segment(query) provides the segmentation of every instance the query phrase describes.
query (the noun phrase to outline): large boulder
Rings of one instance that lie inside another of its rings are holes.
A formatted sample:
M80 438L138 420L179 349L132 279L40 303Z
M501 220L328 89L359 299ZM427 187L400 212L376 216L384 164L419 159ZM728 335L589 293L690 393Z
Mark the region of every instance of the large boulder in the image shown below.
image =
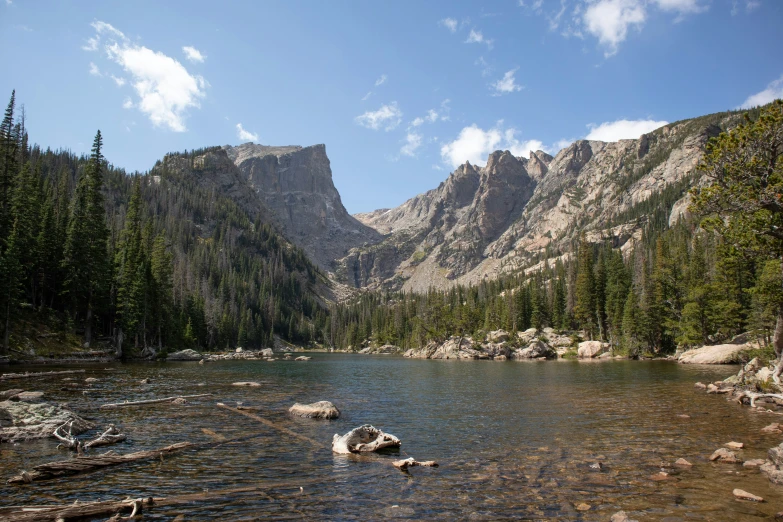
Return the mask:
M290 413L295 416L307 418L324 419L335 419L340 416L340 412L330 401L320 401L310 404L305 404L295 403L289 410Z
M749 349L748 345L724 344L718 345L706 346L699 348L686 351L679 356L678 362L682 364L731 364L739 361L741 353Z
M498 343L493 343L489 342L482 345L482 349L484 354L489 358L495 358L503 356L507 358L512 355L512 349L506 342Z
M538 334L538 330L535 328L531 328L521 332L518 331L516 335L522 344L528 344L536 338Z
M21 402L5 401L0 403L0 442L11 442L15 441L45 438L51 437L57 428L65 424L71 424L71 433L76 435L93 428L93 424L80 417L73 412L61 406L46 403L32 402Z
M270 348L266 348L262 350L261 349L261 353L262 357L266 358L270 358L274 356L274 351Z
M594 358L608 352L609 346L607 343L603 343L599 341L585 341L578 344L578 358Z
M199 361L204 357L199 353L194 350L190 349L186 349L176 352L167 355L167 360L174 361Z
M508 332L504 330L500 329L501 330L490 331L487 335L486 340L491 343L500 343L504 342L508 340L510 336Z
M343 454L369 452L373 452L388 447L400 447L401 441L393 435L387 434L376 428L370 425L364 425L350 431L344 435L334 434L332 447L333 453Z
M477 350L473 349L473 339L466 337L453 336L437 347L433 354L428 358L433 359L471 359L478 358L480 354Z
M549 358L556 358L557 354L552 347L540 340L535 340L526 347L515 351L513 355L515 359L528 359Z

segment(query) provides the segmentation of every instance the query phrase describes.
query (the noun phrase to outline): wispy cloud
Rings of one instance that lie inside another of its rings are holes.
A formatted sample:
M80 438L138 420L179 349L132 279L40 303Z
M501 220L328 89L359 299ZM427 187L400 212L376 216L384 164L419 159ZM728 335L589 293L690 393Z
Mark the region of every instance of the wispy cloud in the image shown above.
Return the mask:
M486 44L489 50L493 49L494 40L485 38L482 32L472 28L465 42L470 44L473 43Z
M606 47L605 56L609 57L617 53L620 44L626 39L629 29L633 27L640 28L644 23L647 17L645 6L640 0L601 0L589 5L584 14L584 22L586 30L598 39L600 43Z
M101 77L102 75L99 68L95 63L91 62L90 62L89 66L90 66L89 70L89 74L97 77Z
M123 105L122 105L124 109L132 109L134 105L132 100L130 97L126 97L124 101L123 100Z
M116 75L111 75L112 80L115 82L118 87L121 87L125 85L126 81L124 78L115 76Z
M259 138L258 134L249 131L243 128L242 123L236 123L237 138L244 142L248 142L249 141L254 142L258 142Z
M450 32L455 33L457 30L459 25L457 20L453 18L448 17L443 19L438 22L440 26L446 27Z
M668 121L642 120L630 120L623 119L610 122L605 122L598 125L591 124L587 127L591 130L584 139L608 142L614 142L623 139L637 139L642 135L668 124Z
M186 59L191 62L198 63L203 63L207 57L202 54L199 50L194 47L190 46L185 46L181 48L185 55Z
M415 132L408 132L406 135L405 143L400 150L400 154L412 157L415 156L416 150L420 148L422 144L422 140L423 136Z
M514 75L519 68L515 68L506 72L503 77L492 84L491 86L493 90L493 96L499 96L519 91L521 91L523 87L516 83Z
M773 100L783 98L783 74L781 77L769 83L765 89L748 97L739 107L742 109L752 108L752 107L764 105L773 101Z
M735 16L739 14L740 8L740 4L744 5L746 13L751 13L761 5L761 0L733 0L732 4L731 15Z
M130 76L130 82L134 89L138 98L136 102L131 101L131 106L137 108L147 115L154 126L162 126L176 132L186 131L185 120L187 109L200 107L200 100L206 95L207 81L199 75L191 75L179 61L161 52L154 51L146 47L132 42L119 30L110 24L102 21L96 21L91 24L95 31L94 35L83 48L91 51L102 44L106 57L119 66ZM126 79L114 80L118 85ZM129 107L125 100L123 107Z
M368 111L356 117L355 121L357 124L370 129L376 130L383 128L387 131L392 130L398 126L402 120L402 113L395 102L386 105L382 105L377 111Z
M382 74L375 82L375 86L377 87L382 85L386 82L388 78L386 74Z
M365 101L367 100L371 97L372 93L372 91L368 91L366 95L360 99L362 100L360 101Z

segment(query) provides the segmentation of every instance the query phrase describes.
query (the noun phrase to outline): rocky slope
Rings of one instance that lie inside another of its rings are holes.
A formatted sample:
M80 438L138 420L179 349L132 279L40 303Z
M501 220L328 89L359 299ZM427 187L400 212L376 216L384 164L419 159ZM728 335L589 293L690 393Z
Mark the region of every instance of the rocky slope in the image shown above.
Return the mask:
M337 276L356 287L389 288L422 291L432 286L443 288L458 283L472 283L507 272L532 267L536 257L548 250L566 252L582 230L591 242L611 240L617 248L629 249L640 236L647 217L643 211L653 198L669 212L672 223L687 210L687 190L700 179L693 172L709 139L741 121L742 113L716 114L670 124L635 139L608 143L597 141L578 140L552 157L543 151L531 152L529 158L514 157L508 150L491 153L485 168L467 163L459 167L437 188L407 201L397 208L355 215L358 220L386 236L380 243L355 248L338 263Z

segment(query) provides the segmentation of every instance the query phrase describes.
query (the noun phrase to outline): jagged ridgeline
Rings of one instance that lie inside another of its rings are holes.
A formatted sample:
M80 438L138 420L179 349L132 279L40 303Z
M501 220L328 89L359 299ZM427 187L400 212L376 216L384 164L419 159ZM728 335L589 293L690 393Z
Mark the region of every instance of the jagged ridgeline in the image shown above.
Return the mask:
M746 331L768 343L774 330L778 304L774 289L780 288L780 259L766 258L724 242L717 233L699 228L699 216L689 216L690 189L710 182L697 167L710 138L759 118L760 110L726 112L677 122L636 139L610 143L578 141L552 157L533 152L530 159L512 157L508 152L495 152L484 169L464 164L440 187L397 208L359 216L362 221L389 234L382 244L352 254L369 261L361 266L366 285L378 284L385 276L387 285L404 291L369 294L333 309L328 341L342 347L392 344L407 349L456 335L482 339L492 330L522 331L549 327L587 338L608 340L619 354L668 353L676 348L724 342ZM528 197L522 208L503 214L504 207L490 203L493 180L516 177L520 198ZM412 256L395 274L369 265L384 250ZM483 222L498 224L499 218L511 221L492 236L476 232ZM437 287L421 290L420 269Z
M3 351L40 350L41 339L56 339L58 344L81 345L85 340L95 347L115 348L120 340L126 356L181 348L222 349L244 346L255 348L272 345L276 336L302 345L314 339L327 319L314 289L324 278L303 252L282 237L261 212L252 216L227 194L199 184L200 176L210 175L210 148L166 155L149 174L129 174L107 162L101 154L102 138L98 133L91 156L77 156L67 150L51 150L29 145L23 117L15 117L13 95L0 130L0 254Z

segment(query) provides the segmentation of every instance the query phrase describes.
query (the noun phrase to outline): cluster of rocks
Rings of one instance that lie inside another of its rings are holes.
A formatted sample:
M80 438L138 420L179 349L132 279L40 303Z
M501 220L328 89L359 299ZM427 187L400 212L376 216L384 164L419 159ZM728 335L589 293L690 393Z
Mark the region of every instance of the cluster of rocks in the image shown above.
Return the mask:
M389 344L387 344L378 347L374 346L369 346L361 349L357 352L360 354L395 354L401 352L401 348L397 346Z
M69 423L72 434L76 435L93 428L93 424L77 415L66 407L38 401L42 394L34 396L34 402L28 402L21 392L0 403L0 442L10 442L53 437L54 431L59 427ZM37 394L41 392L26 392Z
M453 336L443 342L432 341L422 348L408 350L403 355L410 358L443 359L539 360L556 359L577 348L578 358L611 358L610 344L597 341L584 341L575 346L571 336L558 334L551 328L539 330L532 328L512 335L504 330L490 331L480 343L468 336Z
M230 360L249 360L270 359L274 358L274 352L270 347L259 351L247 351L241 348L238 348L233 352L214 353L204 354L200 353L192 349L186 349L168 354L166 358L169 361L204 361L208 362Z

